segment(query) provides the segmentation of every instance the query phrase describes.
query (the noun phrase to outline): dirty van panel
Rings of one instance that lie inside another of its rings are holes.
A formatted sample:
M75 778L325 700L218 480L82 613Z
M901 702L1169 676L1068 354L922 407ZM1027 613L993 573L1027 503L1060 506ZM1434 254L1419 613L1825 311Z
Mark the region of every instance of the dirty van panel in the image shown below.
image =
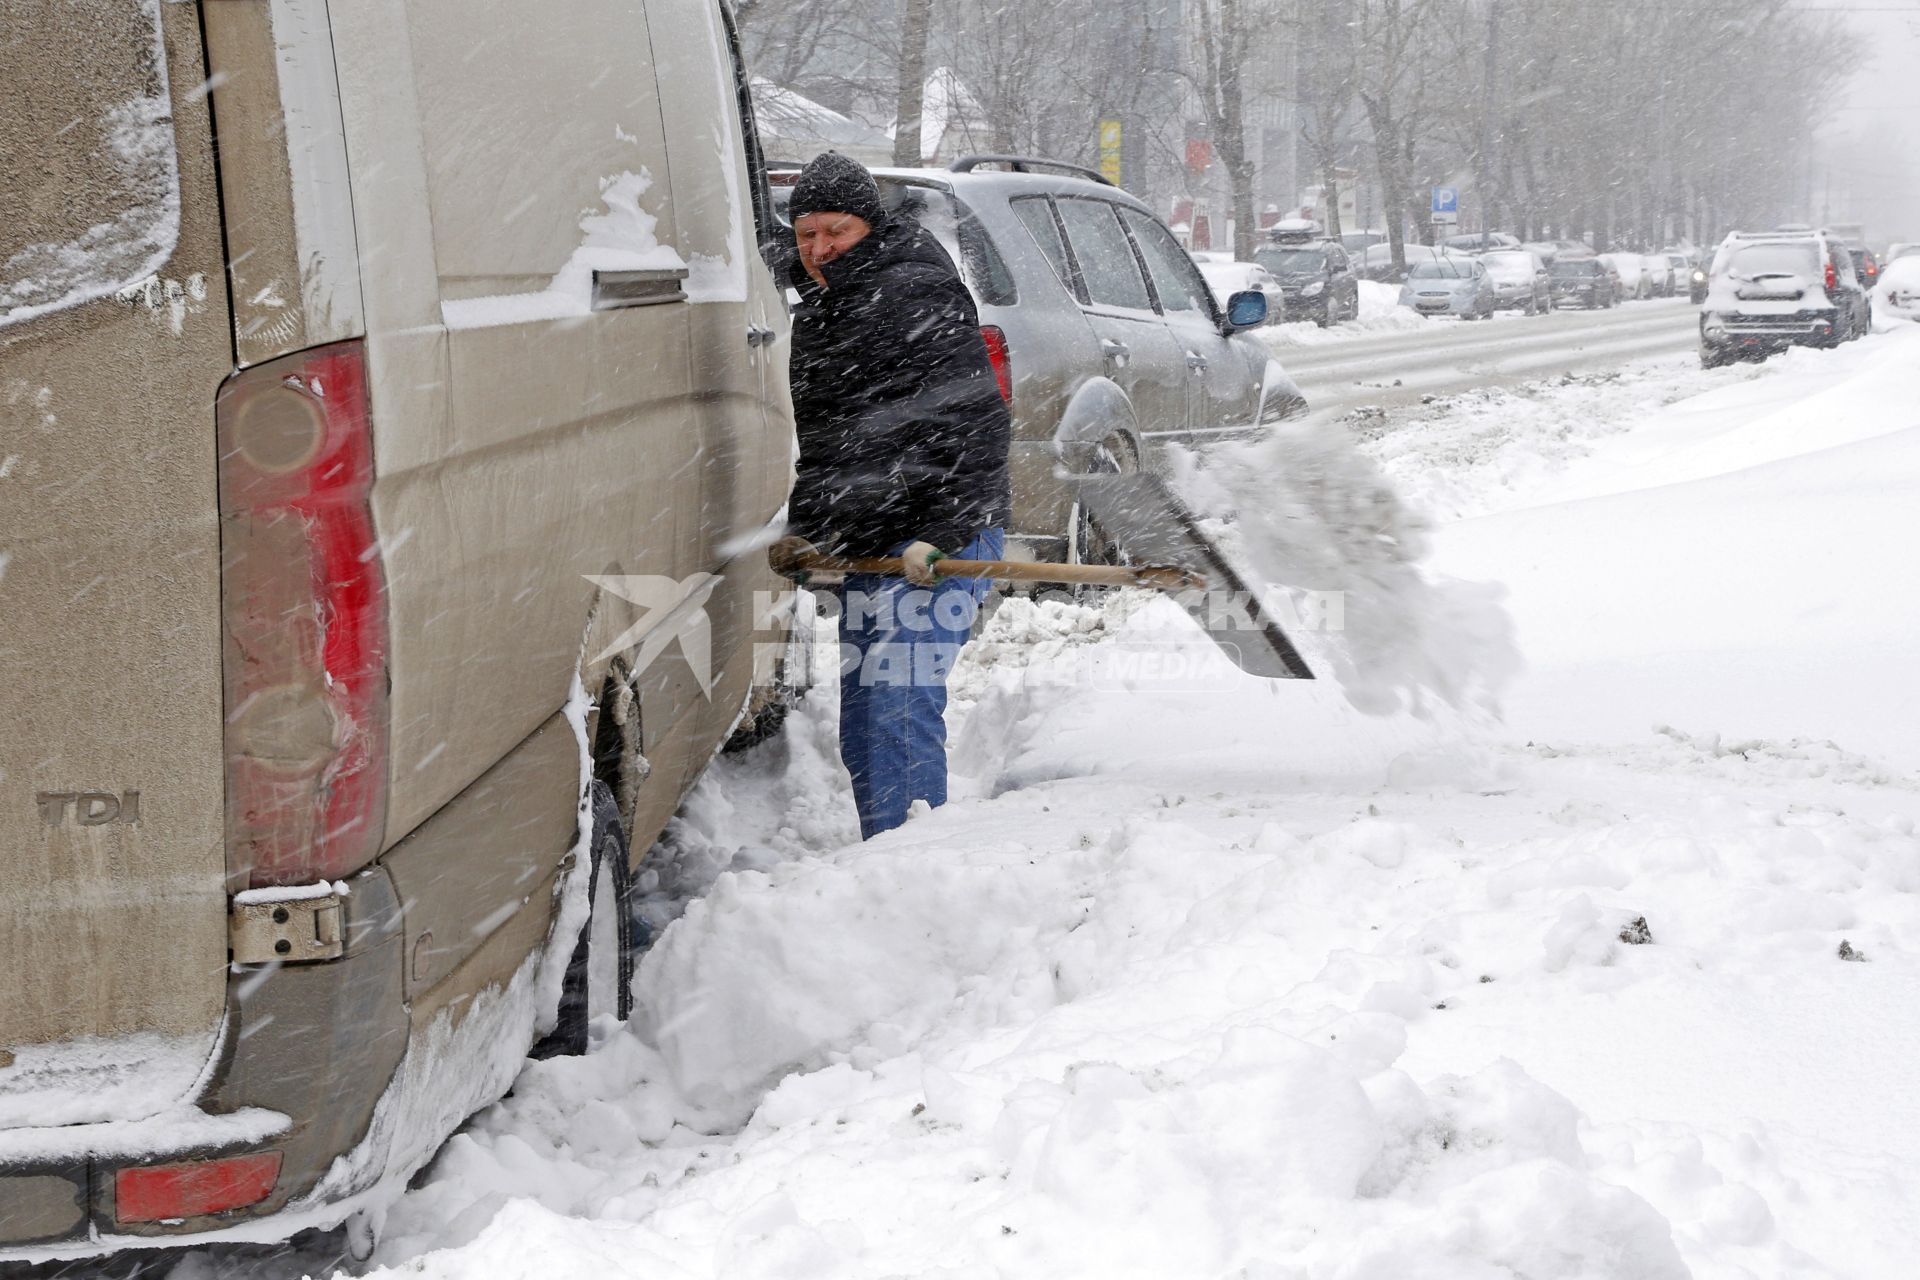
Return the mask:
M196 9L134 0L8 0L0 58L0 421L0 679L6 724L0 755L0 1128L149 1116L187 1096L213 1050L225 1000L225 944L219 557L212 410L215 390L232 365L219 226Z
M682 580L700 568L701 435L690 388L685 262L677 250L671 180L645 11L625 0L584 0L560 6L491 6L477 23L475 5L457 0L417 0L404 6L405 41L419 116L418 156L431 223L430 251L408 265L431 271L445 344L444 419L430 429L397 411L421 371L381 362L395 340L380 289L367 289L377 473L373 507L387 553L392 676L390 845L484 773L560 708L578 664L597 587L585 575ZM350 155L385 145L371 101L386 85L342 82ZM621 615L615 636L648 614L616 592L604 604ZM361 222L362 249L388 238L370 217ZM476 857L517 855L503 845Z
M220 174L228 248L237 364L249 366L296 351L359 336L364 330L354 218L338 92L338 78L326 0L230 0L202 7L213 98L219 123Z

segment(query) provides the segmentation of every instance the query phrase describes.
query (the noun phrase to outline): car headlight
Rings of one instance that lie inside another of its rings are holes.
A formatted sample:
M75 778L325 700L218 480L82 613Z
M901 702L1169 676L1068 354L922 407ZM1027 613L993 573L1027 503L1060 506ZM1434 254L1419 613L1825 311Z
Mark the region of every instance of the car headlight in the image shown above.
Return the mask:
M1727 327L1723 318L1716 314L1709 314L1704 318L1702 328L1705 335L1716 339L1724 336L1727 331Z
M1317 296L1325 291L1326 286L1325 282L1316 282L1307 286L1303 291L1303 296L1310 297Z
M1704 283L1707 278L1706 273L1702 270L1696 269L1692 274L1692 279L1695 284Z

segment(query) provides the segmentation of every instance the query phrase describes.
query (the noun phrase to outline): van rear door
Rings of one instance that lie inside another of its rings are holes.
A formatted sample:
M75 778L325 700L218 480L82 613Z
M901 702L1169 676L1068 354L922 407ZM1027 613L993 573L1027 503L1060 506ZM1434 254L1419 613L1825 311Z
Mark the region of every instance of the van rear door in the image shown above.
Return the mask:
M226 985L219 552L213 414L215 391L233 363L197 8L139 0L8 0L0 51L0 1129L132 1119L157 1113L190 1094L217 1043Z

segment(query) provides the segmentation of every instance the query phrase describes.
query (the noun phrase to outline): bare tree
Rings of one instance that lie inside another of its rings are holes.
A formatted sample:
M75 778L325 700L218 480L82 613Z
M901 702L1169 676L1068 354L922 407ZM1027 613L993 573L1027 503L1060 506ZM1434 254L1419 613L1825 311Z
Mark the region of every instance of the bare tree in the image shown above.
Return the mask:
M893 159L896 165L919 166L923 158L921 138L926 72L926 53L932 14L932 0L902 0L900 48L897 71L898 86Z
M1404 222L1419 219L1424 211L1414 207L1414 175L1421 134L1427 87L1424 41L1435 13L1435 0L1358 0L1356 7L1356 93L1362 103L1373 138L1384 200L1388 213L1388 233L1395 269L1406 268Z
M1336 239L1343 234L1340 211L1340 168L1352 145L1355 103L1356 55L1353 25L1353 0L1299 0L1285 19L1298 40L1293 98L1300 117L1299 136L1309 156L1309 164L1321 188L1325 230Z
M1258 0L1195 0L1196 39L1199 64L1194 77L1213 147L1228 174L1231 192L1231 214L1235 231L1234 254L1240 260L1252 258L1256 227L1253 205L1254 162L1247 142L1245 88L1250 37L1248 11Z

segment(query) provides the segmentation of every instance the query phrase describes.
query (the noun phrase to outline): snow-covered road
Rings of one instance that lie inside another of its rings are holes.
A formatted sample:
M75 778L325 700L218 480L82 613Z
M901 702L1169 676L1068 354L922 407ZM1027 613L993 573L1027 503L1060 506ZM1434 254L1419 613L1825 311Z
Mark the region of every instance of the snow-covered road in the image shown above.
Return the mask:
M1423 319L1405 310L1383 311L1384 295L1377 295L1359 323L1324 331L1294 324L1267 331L1269 345L1305 393L1314 411L1343 412L1362 405L1394 407L1418 402L1425 396L1517 383L1565 373L1611 369L1634 360L1696 350L1698 310L1682 298L1633 302L1604 311L1564 310L1533 318L1506 311L1485 322Z
M1010 602L955 673L953 803L861 846L833 753L831 688L819 688L776 743L711 771L657 855L649 909L666 928L641 967L633 1027L602 1026L592 1056L529 1065L511 1098L479 1116L389 1215L375 1274L398 1277L868 1278L1228 1277L1251 1280L1634 1280L1906 1277L1920 1253L1920 839L1920 709L1910 671L1920 574L1920 325L1843 348L1706 373L1686 356L1442 400L1397 414L1365 449L1438 520L1434 571L1505 583L1526 662L1505 720L1361 716L1331 681L1273 683L1132 659L1205 644L1165 602L1123 594L1098 607ZM233 1272L201 1254L173 1280Z

